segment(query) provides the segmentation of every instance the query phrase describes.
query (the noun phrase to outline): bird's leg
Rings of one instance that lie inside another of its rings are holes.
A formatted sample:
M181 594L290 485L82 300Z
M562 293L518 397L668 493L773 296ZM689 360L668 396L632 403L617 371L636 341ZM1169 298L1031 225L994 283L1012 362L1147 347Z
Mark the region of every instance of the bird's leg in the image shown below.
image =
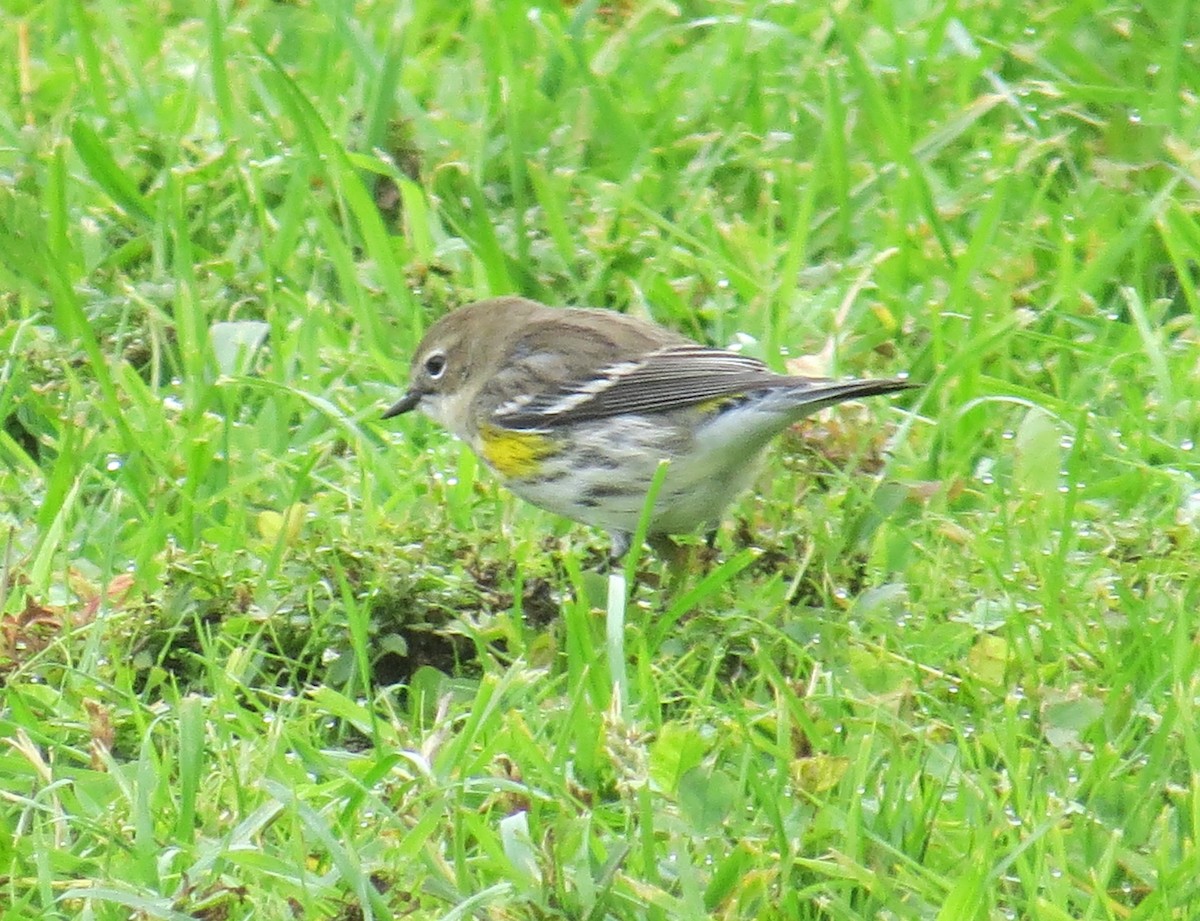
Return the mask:
M610 571L620 566L621 562L631 546L631 536L628 532L620 531L612 531L610 535L610 549L608 557L608 566Z

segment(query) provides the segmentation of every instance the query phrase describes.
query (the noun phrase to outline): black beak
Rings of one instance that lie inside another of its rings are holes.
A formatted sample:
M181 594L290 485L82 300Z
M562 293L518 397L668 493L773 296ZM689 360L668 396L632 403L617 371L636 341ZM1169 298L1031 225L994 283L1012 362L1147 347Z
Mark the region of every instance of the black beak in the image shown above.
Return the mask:
M408 391L402 398L385 411L381 418L385 420L408 412L416 408L422 398L422 394L418 391L414 389Z

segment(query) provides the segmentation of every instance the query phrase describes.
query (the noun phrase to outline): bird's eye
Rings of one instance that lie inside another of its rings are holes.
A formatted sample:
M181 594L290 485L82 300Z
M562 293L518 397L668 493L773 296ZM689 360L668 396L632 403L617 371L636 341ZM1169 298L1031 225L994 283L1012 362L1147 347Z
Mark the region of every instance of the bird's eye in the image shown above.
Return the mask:
M429 355L424 362L424 368L429 377L436 380L442 376L446 367L446 358L444 354L440 352L436 352Z

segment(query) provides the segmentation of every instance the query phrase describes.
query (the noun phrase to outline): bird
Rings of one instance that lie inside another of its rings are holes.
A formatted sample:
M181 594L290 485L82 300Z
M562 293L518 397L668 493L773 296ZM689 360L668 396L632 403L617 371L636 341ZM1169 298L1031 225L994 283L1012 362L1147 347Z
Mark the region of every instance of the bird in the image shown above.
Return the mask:
M417 409L467 444L513 493L539 508L608 532L613 565L627 554L661 462L667 462L645 532L652 545L675 535L715 528L729 504L752 485L769 442L799 419L846 400L898 392L916 386L905 377L842 380L776 373L757 358L701 344L663 326L611 310L549 306L523 297L509 296L477 301L449 312L429 327L412 356L407 390L382 416L386 420Z

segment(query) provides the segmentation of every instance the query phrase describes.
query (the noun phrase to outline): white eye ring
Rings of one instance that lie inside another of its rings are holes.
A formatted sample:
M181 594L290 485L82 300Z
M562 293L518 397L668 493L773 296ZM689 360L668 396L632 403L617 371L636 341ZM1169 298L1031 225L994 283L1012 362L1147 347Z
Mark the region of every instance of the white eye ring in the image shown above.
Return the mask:
M446 368L446 357L444 352L436 351L427 356L424 362L424 369L426 373L431 379L436 380L441 378L445 372Z

